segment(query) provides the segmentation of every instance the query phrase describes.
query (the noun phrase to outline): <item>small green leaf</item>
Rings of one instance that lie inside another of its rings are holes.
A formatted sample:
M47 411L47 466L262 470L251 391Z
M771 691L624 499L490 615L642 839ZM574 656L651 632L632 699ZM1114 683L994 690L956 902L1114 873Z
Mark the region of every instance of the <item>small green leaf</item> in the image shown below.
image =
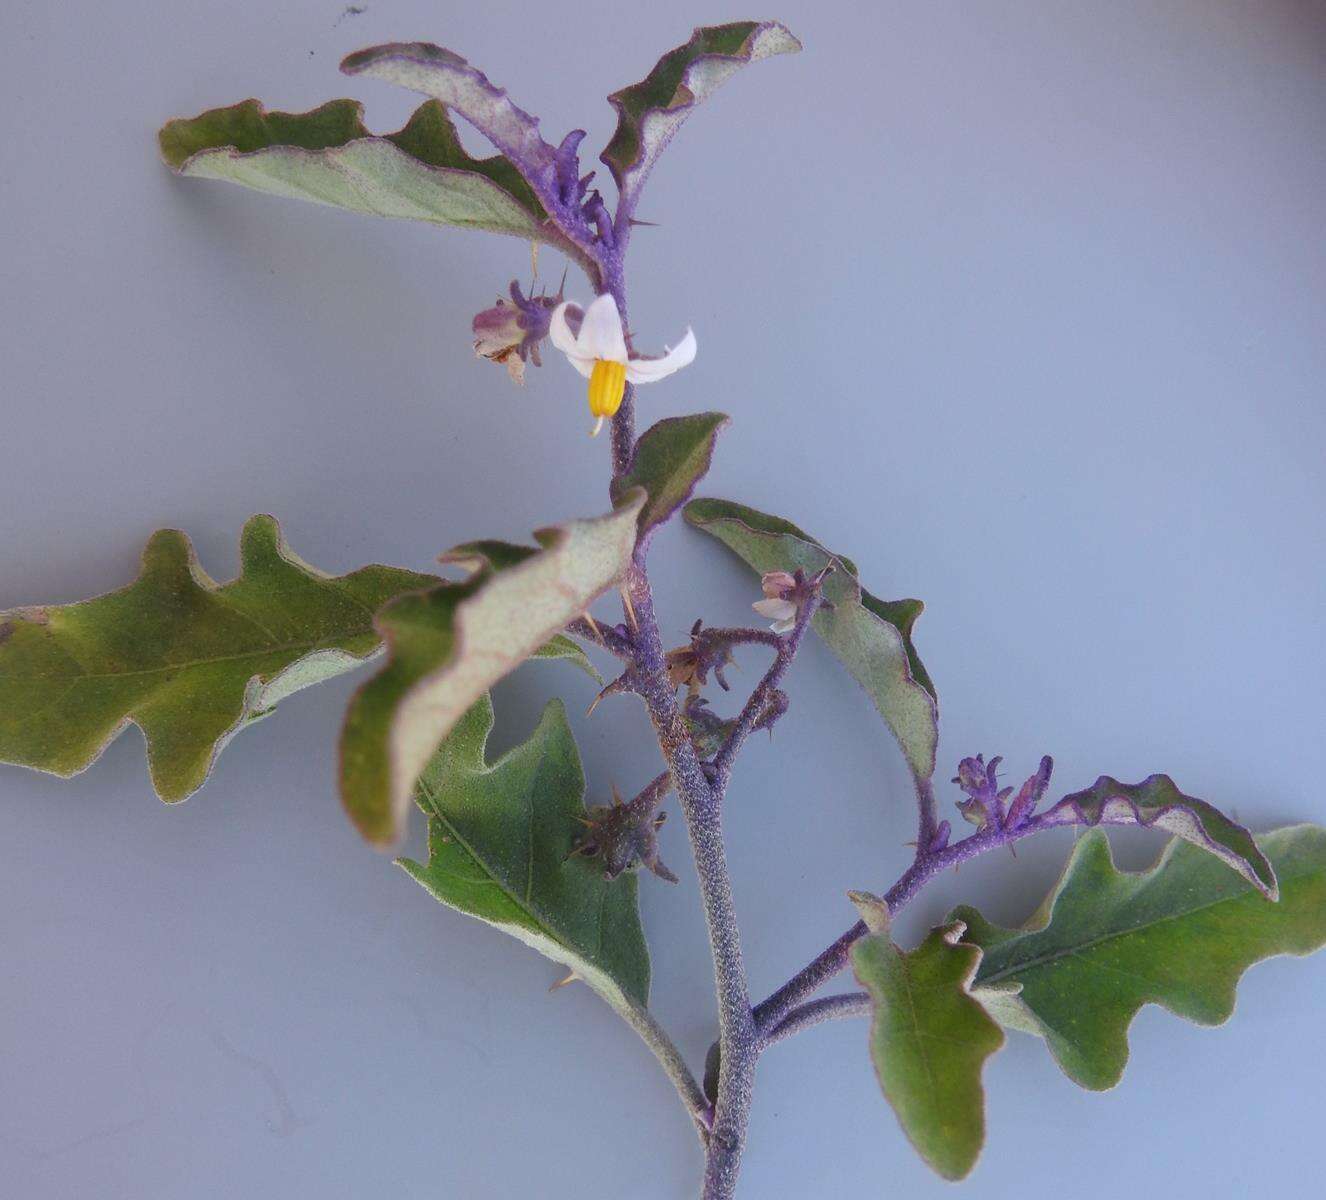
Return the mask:
M486 694L465 713L420 776L415 799L429 819L429 859L425 865L403 858L399 864L442 903L496 926L571 970L633 1025L648 1001L650 966L637 906L637 876L627 872L609 883L591 859L570 856L586 812L583 802L585 782L577 748L560 701L550 701L532 737L491 764L486 761L486 743L494 722L492 702Z
M683 512L688 523L718 539L758 573L801 568L811 574L830 564L838 568L825 580L824 595L835 607L818 611L811 625L865 691L899 742L913 772L924 781L934 773L938 712L934 687L912 644L911 631L923 605L917 600L881 601L860 587L855 564L845 556L836 555L790 522L732 502L706 498L690 501Z
M644 488L649 497L641 511L639 526L642 539L654 528L666 522L691 496L696 485L709 469L718 434L730 419L722 413L701 413L661 420L639 437L630 473L613 480L613 498L637 486Z
M960 1180L972 1170L984 1141L984 1096L981 1075L985 1060L1003 1046L1004 1033L968 991L981 959L979 948L958 943L964 928L960 921L935 930L913 951L903 951L888 938L887 907L875 897L852 896L871 931L853 946L852 959L856 975L876 1005L870 1035L870 1050L881 1087L907 1136L924 1160L945 1179Z
M389 599L436 584L437 577L373 565L335 579L312 569L289 550L273 517L255 516L245 526L241 540L242 572L236 580L219 587L201 568L187 536L176 530L161 530L147 543L138 580L119 591L75 604L15 610L0 617L0 760L68 776L83 770L132 722L144 732L154 788L164 801L181 801L202 785L220 748L248 721L263 714L292 692L356 667L380 649L372 614Z
M1273 900L1278 898L1276 875L1251 833L1209 803L1183 794L1167 775L1152 775L1138 784L1125 784L1103 775L1090 788L1064 797L1040 818L1044 824L1135 824L1169 832L1215 855Z
M535 659L546 660L564 660L584 671L596 684L602 686L604 681L600 673L594 666L583 648L566 636L558 634L553 637L530 656Z
M536 532L541 550L492 542L469 543L443 556L443 561L475 568L470 578L460 583L444 583L385 607L376 622L389 647L389 661L352 699L341 740L341 792L348 813L367 840L387 845L398 838L416 780L451 727L489 688L586 611L595 599L622 579L634 549L636 520L645 496L637 491L625 496L619 509L606 516Z
M666 53L643 80L608 96L618 115L617 129L601 156L616 181L626 212L633 212L640 190L653 165L693 110L745 65L773 55L800 51L801 43L779 22L741 22L695 29L689 42Z
M969 906L956 909L950 917L968 923L964 940L985 950L973 991L1002 1024L1041 1036L1066 1075L1085 1088L1104 1090L1120 1080L1128 1057L1127 1030L1140 1007L1152 1002L1201 1025L1220 1025L1232 1015L1238 981L1249 965L1279 954L1305 955L1326 944L1326 829L1304 824L1261 836L1258 840L1279 879L1280 899L1274 903L1204 850L1175 838L1154 867L1138 874L1116 870L1104 832L1092 829L1078 843L1058 884L1021 930L996 927Z
M435 100L422 104L400 132L374 137L363 125L361 104L349 99L332 101L308 113L294 114L266 110L256 99L167 123L158 136L165 162L180 175L225 180L281 197L296 198L368 214L493 231L562 245L561 239L545 225L545 211L527 183L503 156L475 160L463 149L447 110Z

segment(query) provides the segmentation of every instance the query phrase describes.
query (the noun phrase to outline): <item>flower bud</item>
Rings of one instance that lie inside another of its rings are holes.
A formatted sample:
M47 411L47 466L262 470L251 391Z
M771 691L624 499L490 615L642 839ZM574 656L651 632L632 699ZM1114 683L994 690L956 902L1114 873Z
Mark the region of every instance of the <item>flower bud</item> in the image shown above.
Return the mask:
M967 795L967 800L958 802L957 806L965 819L981 828L991 824L997 827L1003 824L1004 811L1003 803L1012 789L999 790L997 779L997 769L1001 761L1001 757L995 757L987 764L981 754L961 760L954 780Z
M610 805L593 806L582 820L587 828L571 854L598 859L605 880L611 881L623 872L643 866L667 882L677 882L677 878L659 858L657 835L666 818L666 813L657 810L671 787L670 777L662 777L628 803L613 789L614 802Z

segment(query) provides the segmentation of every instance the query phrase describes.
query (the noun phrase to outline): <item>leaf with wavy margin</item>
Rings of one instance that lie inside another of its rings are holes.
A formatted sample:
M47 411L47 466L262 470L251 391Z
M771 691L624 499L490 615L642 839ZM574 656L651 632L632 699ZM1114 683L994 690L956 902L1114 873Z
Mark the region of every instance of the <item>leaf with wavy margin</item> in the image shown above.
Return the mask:
M431 97L473 124L519 172L547 211L555 211L561 206L557 190L557 151L541 136L538 119L514 104L505 90L494 86L485 75L459 55L429 42L381 44L351 54L341 62L341 72L353 76L363 75Z
M1304 824L1263 835L1257 839L1280 881L1280 900L1273 902L1211 855L1180 839L1172 840L1155 866L1137 874L1115 868L1104 832L1091 829L1077 844L1057 885L1020 930L995 926L969 905L956 908L949 918L967 923L964 940L984 950L973 992L1003 1025L1042 1037L1067 1077L1086 1088L1104 1091L1120 1081L1128 1056L1127 1029L1142 1006L1153 1003L1200 1025L1220 1025L1233 1014L1238 979L1250 965L1276 955L1306 955L1326 945L1326 828Z
M985 1060L1003 1046L1004 1032L968 991L981 959L981 950L959 942L965 928L960 921L933 930L915 950L903 951L889 939L888 905L876 897L854 892L852 898L870 931L851 949L854 971L874 1003L869 1047L880 1084L906 1135L923 1159L944 1179L957 1180L971 1173L985 1138L984 1095L981 1076Z
M373 565L340 577L324 576L289 550L273 517L256 515L243 527L240 577L219 587L202 569L187 535L177 530L159 530L146 545L138 580L123 589L80 603L13 610L0 616L0 760L70 777L88 767L130 723L144 732L153 785L163 801L182 801L202 785L222 747L246 724L295 691L357 667L381 648L372 615L387 600L438 583L436 576Z
M435 100L421 105L399 132L375 137L363 124L361 103L347 99L331 101L310 112L294 114L267 110L253 99L165 124L158 136L164 161L183 176L224 180L281 197L294 198L368 214L493 231L548 242L566 250L560 234L546 222L544 208L519 172L501 155L475 160L463 149L446 108Z
M440 743L468 708L497 682L587 610L596 598L622 580L635 545L635 523L646 496L638 491L625 496L613 514L535 532L540 550L492 542L468 543L441 557L443 562L472 567L472 576L461 583L444 583L384 607L375 624L388 644L389 662L353 696L341 738L341 794L348 813L366 839L387 845L399 837L416 780Z
M625 872L609 883L591 859L570 856L583 827L585 781L577 748L560 700L550 701L531 737L489 764L485 748L495 720L491 700L486 694L463 715L418 779L416 801L429 820L429 858L425 864L401 858L399 864L442 903L496 926L573 971L628 1020L648 1003L650 961L637 909L637 875Z
M689 42L666 53L642 81L614 92L608 99L618 113L618 127L599 158L610 168L621 195L621 211L629 215L634 209L641 189L652 167L694 109L744 66L770 56L800 51L802 43L780 22L741 22L695 29Z
M918 600L881 601L860 586L856 565L849 558L829 552L822 544L786 520L728 501L701 497L687 504L683 513L687 522L721 541L758 573L801 568L810 575L828 565L837 567L825 580L824 595L835 607L817 612L811 626L867 693L897 739L914 774L923 781L934 774L938 711L934 687L912 643L912 628L924 605Z
M669 519L691 496L700 479L708 472L718 434L729 422L729 417L720 413L701 413L662 419L641 435L637 442L630 472L611 481L614 498L637 486L644 488L649 497L641 512L639 526L642 539Z
M1064 797L1038 819L1042 825L1135 825L1160 829L1210 852L1273 900L1279 898L1274 870L1251 833L1209 803L1183 794L1167 775L1156 774L1135 785L1124 784L1108 776L1101 776L1090 788Z

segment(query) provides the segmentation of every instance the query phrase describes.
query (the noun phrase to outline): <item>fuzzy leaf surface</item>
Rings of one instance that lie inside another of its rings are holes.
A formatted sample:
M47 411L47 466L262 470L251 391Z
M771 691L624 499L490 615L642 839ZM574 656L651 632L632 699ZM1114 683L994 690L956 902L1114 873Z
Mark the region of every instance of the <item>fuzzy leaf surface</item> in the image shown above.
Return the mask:
M568 857L583 826L585 782L579 755L561 701L551 701L530 738L489 764L485 747L495 719L490 698L485 695L465 713L419 777L415 800L428 818L429 858L425 864L402 858L398 863L440 902L496 926L571 970L634 1025L647 1004L650 972L648 953L638 913L636 875L626 872L609 883L590 858Z
M472 575L461 583L445 582L384 607L375 622L388 647L388 663L353 696L341 738L341 793L347 811L367 840L386 845L398 839L416 781L444 737L490 687L547 643L623 577L634 549L636 524L644 493L630 492L614 512L598 518L572 522L535 533L540 549L495 542L469 543L443 556L441 561L471 567Z
M633 212L640 191L652 167L694 109L744 66L772 55L798 52L802 45L782 23L744 21L695 29L689 42L664 54L645 78L608 96L619 117L616 131L600 157L609 168L617 184L625 213Z
M729 422L729 417L720 413L702 413L660 420L639 437L630 473L612 481L614 497L638 486L647 491L648 499L640 513L640 533L642 538L669 519L691 497L698 482L708 472L718 434Z
M311 568L290 551L274 518L257 515L246 524L241 537L241 575L219 586L202 570L188 537L178 530L160 530L147 543L138 579L123 589L80 603L14 610L0 615L0 760L67 776L87 768L129 723L143 731L153 785L163 801L181 801L202 785L220 749L248 721L264 714L290 693L356 667L379 650L381 640L373 624L373 612L392 598L438 583L435 576L373 565L334 579Z
M309 112L294 114L267 110L253 99L186 119L172 120L160 130L159 142L164 161L180 175L223 180L277 196L300 199L368 214L492 231L561 244L544 223L545 212L528 184L504 157L474 159L463 149L446 108L435 100L422 104L399 132L375 137L363 124L361 103L337 99Z
M1278 896L1275 872L1251 833L1209 803L1183 794L1167 775L1152 775L1138 784L1125 784L1103 775L1090 788L1064 797L1041 817L1042 824L1135 825L1164 830L1210 852L1273 900Z
M810 575L831 564L836 568L825 580L823 594L835 607L816 612L811 626L864 689L898 741L914 774L923 781L934 773L938 714L935 690L912 642L913 625L924 607L918 600L882 601L861 587L853 561L835 554L790 522L729 501L704 498L690 501L683 512L688 523L719 540L758 573L802 569Z
M870 1051L880 1085L909 1140L927 1163L945 1179L960 1180L973 1169L985 1136L984 1094L981 1076L985 1060L1004 1045L1004 1032L968 991L982 955L978 948L958 943L964 929L960 921L932 931L916 949L904 952L888 937L886 921L876 924L868 907L872 903L888 913L874 897L857 900L872 931L856 943L851 954L856 975L875 1005L870 1034Z
M1280 900L1275 903L1209 853L1183 840L1173 839L1154 868L1135 874L1115 868L1105 833L1092 829L1078 842L1058 884L1020 930L994 926L971 907L958 907L950 917L968 924L964 940L984 950L973 992L1003 1024L1042 1037L1065 1074L1084 1088L1104 1090L1120 1080L1128 1057L1127 1030L1142 1005L1155 1003L1200 1025L1219 1025L1233 1014L1238 980L1250 965L1276 955L1305 955L1326 944L1326 828L1304 824L1263 835L1257 839L1279 878Z

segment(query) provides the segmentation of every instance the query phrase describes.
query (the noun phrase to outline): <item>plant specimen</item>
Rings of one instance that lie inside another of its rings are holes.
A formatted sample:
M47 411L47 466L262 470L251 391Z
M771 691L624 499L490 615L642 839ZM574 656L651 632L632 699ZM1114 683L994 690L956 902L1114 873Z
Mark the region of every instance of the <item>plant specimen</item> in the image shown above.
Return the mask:
M1039 1036L1066 1076L1088 1089L1113 1087L1124 1069L1130 1020L1148 1002L1203 1024L1228 1018L1242 971L1272 954L1306 954L1326 943L1326 830L1306 824L1257 836L1159 774L1131 784L1103 775L1089 789L1054 797L1049 756L1022 782L1005 783L998 758L966 757L956 766L954 812L942 818L936 785L937 693L912 640L920 602L882 599L865 589L855 563L786 520L727 500L695 497L728 419L714 412L665 417L637 431L636 389L664 402L667 377L694 361L699 341L689 328L670 347L629 327L627 260L642 192L658 159L695 108L743 66L801 48L778 22L742 22L699 29L640 81L611 95L618 128L601 155L616 188L610 204L580 160L583 130L546 142L537 121L457 54L426 43L380 45L349 56L341 69L420 92L426 99L398 133L372 135L352 99L289 115L248 101L166 124L159 140L174 171L367 213L512 235L560 255L584 278L552 295L519 287L473 318L474 349L523 383L529 364L561 355L585 381L589 429L603 439L608 511L544 528L525 546L479 539L442 554L449 578L378 565L330 578L298 559L269 516L244 526L240 576L222 585L205 575L183 533L164 529L149 541L136 582L94 600L0 613L0 760L69 776L86 768L129 723L144 733L154 788L169 803L192 795L229 739L294 691L374 661L374 672L352 697L340 741L340 788L345 811L370 844L394 846L416 807L429 825L428 859L399 864L440 902L520 938L593 990L648 1044L692 1119L704 1158L702 1196L714 1200L735 1195L758 1059L767 1047L829 1018L867 1018L869 1050L883 1093L919 1154L945 1179L969 1174L984 1142L982 1068L1011 1028ZM749 994L721 821L741 751L753 732L774 730L792 702L788 672L809 634L819 637L877 710L911 770L917 816L914 858L892 885L849 893L842 934L767 998ZM531 658L557 659L598 679L600 702L637 702L659 746L663 770L610 802L586 805L586 774L562 704L553 701L524 743L491 760L492 686ZM638 911L639 887L677 885L681 864L662 861L656 836L673 800L688 832L711 943L717 996L717 1039L698 1076L649 1010L650 963ZM998 927L965 905L912 948L890 935L895 915L941 872L1046 830L1068 826L1084 830L1050 896L1019 928ZM677 517L723 545L750 570L756 625L732 628L695 621L684 645L665 646L649 582L649 551L657 529ZM1150 826L1172 837L1155 867L1137 874L1115 868L1102 826ZM734 654L766 656L767 670L739 705L724 704ZM485 134L498 153L476 160L461 146L453 115ZM560 363L544 383L576 395ZM824 995L825 985L849 971L857 982ZM605 683L595 662L615 664Z

